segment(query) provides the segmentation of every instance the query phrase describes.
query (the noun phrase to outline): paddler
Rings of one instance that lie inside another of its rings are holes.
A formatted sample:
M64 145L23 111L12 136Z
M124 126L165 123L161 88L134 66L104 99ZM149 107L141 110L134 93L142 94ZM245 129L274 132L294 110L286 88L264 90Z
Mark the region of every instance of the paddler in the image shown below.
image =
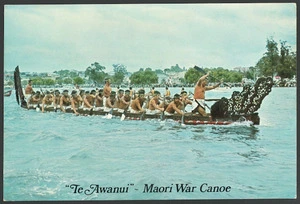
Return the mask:
M154 91L154 94L152 98L149 103L149 107L146 112L146 114L155 114L160 113L165 110L164 109L163 107L165 105L159 101L160 96L160 92L158 91Z
M44 112L44 108L49 106L53 104L54 100L54 96L48 91L46 91L45 95L42 101L42 112Z
M180 106L181 108L183 105L183 104L180 100L180 96L179 94L175 94L173 100L168 106L166 109L165 114L167 115L171 115L175 113L176 112L181 115L185 114L180 110Z
M126 90L125 93L125 95L122 94L118 96L118 101L117 105L118 111L119 112L123 113L126 108L127 110L130 104L131 99L130 95L130 91L128 90ZM119 92L121 91L121 92L124 90L120 89Z
M58 108L60 108L60 97L61 99L60 91L59 90L55 90L54 93L54 98L53 105L55 110Z
M103 89L101 89L97 92L99 93L96 95L95 101L95 105L96 109L94 110L98 110L103 109L104 105L103 104L103 97L104 99L103 93Z
M71 108L71 97L68 93L68 90L64 90L60 99L60 108L63 112L67 112L66 111L67 108Z
M192 113L198 113L203 116L207 116L205 109L205 91L208 91L217 88L222 83L220 82L213 86L206 86L207 82L208 84L207 78L209 75L209 71L208 73L199 78L194 88L194 98L192 104Z
M117 89L116 103L115 108L116 106L119 110L119 104L120 106L121 99L124 95L124 90L122 89Z
M111 91L110 95L107 99L106 97L104 112L108 112L112 111L113 108L115 108L116 97L116 93L115 91Z
M143 104L145 100L145 91L142 89L138 91L138 97L137 97L133 100L132 100L130 108L130 113L141 113L146 111L142 108L143 106Z
M40 91L35 92L37 93L32 92L35 93L31 95L28 100L27 106L28 110L30 107L34 107L34 108L39 105L42 101L42 97L41 96Z
M91 92L86 92L86 100L85 105L87 108L91 108L94 107L95 103L96 95L96 91L94 90L89 91Z
M81 105L83 100L79 94L78 94L76 90L73 90L71 93L71 104L73 111L76 115L80 115L79 114L77 111L78 109Z
M182 92L181 90L180 99L181 103L182 101L182 106L184 103L184 106L188 105L188 104L192 105L192 101L188 99L188 97L187 92L183 90ZM185 107L181 106L179 107L181 110L185 108Z

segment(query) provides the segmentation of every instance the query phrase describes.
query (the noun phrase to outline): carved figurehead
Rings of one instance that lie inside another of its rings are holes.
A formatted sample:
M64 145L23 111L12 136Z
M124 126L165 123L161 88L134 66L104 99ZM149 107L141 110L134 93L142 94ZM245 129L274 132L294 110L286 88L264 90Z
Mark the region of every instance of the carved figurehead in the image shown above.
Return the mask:
M233 116L237 116L251 114L259 109L262 102L266 95L270 93L273 85L273 81L271 77L263 78L259 78L253 86L248 85L244 86L242 92L234 91L230 99L224 97L220 100L213 104L211 108L211 114L213 121L216 118L221 118Z

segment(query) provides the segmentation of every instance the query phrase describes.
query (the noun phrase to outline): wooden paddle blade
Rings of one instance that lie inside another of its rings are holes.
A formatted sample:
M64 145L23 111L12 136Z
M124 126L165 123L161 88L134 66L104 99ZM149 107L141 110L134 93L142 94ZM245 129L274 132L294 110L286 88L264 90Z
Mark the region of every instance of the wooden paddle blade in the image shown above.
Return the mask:
M121 116L120 120L123 121L125 118L125 116L124 112Z

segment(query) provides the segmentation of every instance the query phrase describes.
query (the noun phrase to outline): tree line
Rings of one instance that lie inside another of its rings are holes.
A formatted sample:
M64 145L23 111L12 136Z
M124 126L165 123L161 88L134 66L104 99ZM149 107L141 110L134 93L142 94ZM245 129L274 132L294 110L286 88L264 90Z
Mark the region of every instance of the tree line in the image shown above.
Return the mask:
M255 67L258 72L259 76L270 76L274 77L276 75L281 77L282 78L291 78L295 75L297 70L296 63L296 52L292 51L290 46L288 46L286 41L281 41L280 39L280 48L278 48L278 43L272 38L274 37L271 37L267 39L266 49L267 49L262 58L258 61Z
M210 82L215 82L221 79L225 82L233 83L237 83L241 82L242 78L246 78L255 80L257 77L266 76L271 76L273 77L277 75L283 78L292 78L296 73L296 52L292 51L290 46L288 46L286 41L280 41L280 48L278 48L278 43L274 41L273 37L267 38L266 47L266 51L262 57L258 61L256 65L251 67L245 72L242 71L230 70L220 67L214 68L203 68L206 72L210 71L211 79L210 77ZM37 77L32 78L35 85L76 84L81 85L86 83L93 84L96 86L103 85L105 78L110 78L113 84L120 85L123 83L125 77L128 73L126 65L120 64L113 64L114 75L112 76L105 72L106 67L97 62L95 62L88 66L84 72L84 78L79 76L78 72L66 70L55 71L53 72L59 75L55 80L47 78ZM158 74L164 74L166 75L171 72L178 72L186 71L185 76L180 79L181 85L193 84L204 74L199 72L191 67L186 70L177 64L174 66L161 70L159 69L154 71L150 68L141 68L137 71L132 73L130 77L129 77L131 85L149 85L158 84L165 85L168 83L164 80L160 82L158 80Z

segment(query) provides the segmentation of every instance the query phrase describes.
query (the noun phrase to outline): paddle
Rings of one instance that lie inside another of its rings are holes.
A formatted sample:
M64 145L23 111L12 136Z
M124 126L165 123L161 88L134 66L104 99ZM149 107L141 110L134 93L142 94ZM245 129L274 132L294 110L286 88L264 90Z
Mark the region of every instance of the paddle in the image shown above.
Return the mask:
M195 65L194 68L196 70L203 73L204 74L206 74L206 72L201 68ZM222 81L218 79L210 75L210 77L217 81ZM230 88L231 88L231 86L223 82L224 85Z
M142 107L145 107L145 109L147 108L149 101L149 96L148 94L147 99L145 105ZM145 111L141 114L140 119L141 120L143 120L144 116L146 112L146 110L144 110Z
M89 112L89 115L93 115L93 107L92 107Z
M121 116L120 120L123 121L126 117L125 113L128 111L129 107L129 104L128 107L125 109L124 110Z
M165 111L164 109L161 113L160 118L162 121L164 118L164 111ZM165 106L165 94L163 97L163 106Z
M111 108L110 112L109 110L109 115L113 116L112 115L113 113L113 108Z
M40 90L43 96L45 96L44 91L43 93L42 88L40 88Z
M39 112L40 110L40 104L38 103L36 107L36 111Z
M185 104L183 101L183 109L182 107L183 114L181 118L181 125L185 124L184 123L185 109Z
M141 114L140 119L141 120L143 120L144 116L146 111L145 111Z

